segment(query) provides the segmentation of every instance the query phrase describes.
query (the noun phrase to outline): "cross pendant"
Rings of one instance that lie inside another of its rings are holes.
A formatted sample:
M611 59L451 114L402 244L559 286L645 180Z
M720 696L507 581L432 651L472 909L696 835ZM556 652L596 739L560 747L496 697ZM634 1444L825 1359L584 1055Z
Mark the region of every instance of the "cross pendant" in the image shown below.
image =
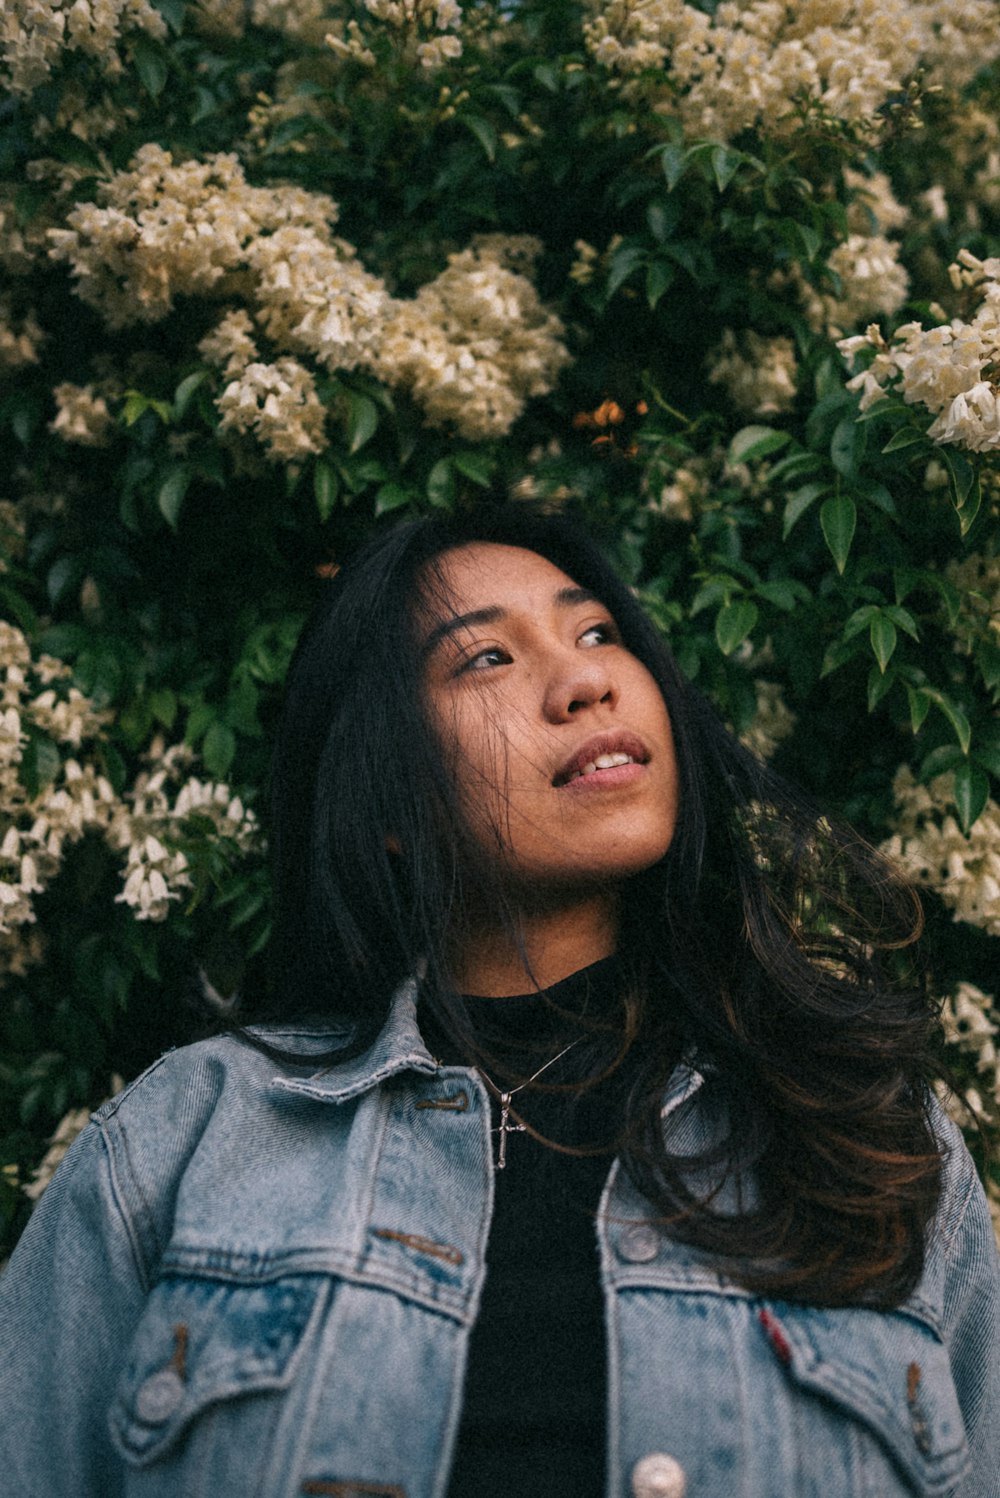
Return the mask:
M499 1126L494 1132L498 1133L499 1137L497 1164L497 1170L503 1170L506 1166L506 1155L507 1135L512 1132L526 1132L525 1124L509 1122L511 1092L502 1092L499 1097L500 1105L500 1111Z

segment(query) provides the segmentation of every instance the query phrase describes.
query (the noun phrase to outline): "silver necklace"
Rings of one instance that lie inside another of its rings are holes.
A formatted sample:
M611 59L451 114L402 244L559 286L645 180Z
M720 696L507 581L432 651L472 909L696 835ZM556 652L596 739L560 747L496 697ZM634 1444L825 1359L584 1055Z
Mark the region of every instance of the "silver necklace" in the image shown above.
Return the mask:
M514 1132L527 1132L526 1125L520 1122L510 1123L510 1100L517 1093L527 1087L579 1043L578 1037L536 1071L533 1075L512 1089L505 1091L499 1088L485 1072L481 1066L477 1068L492 1095L498 1099L500 1106L499 1127L491 1132L498 1133L498 1153L496 1163L497 1170L506 1169L506 1158L507 1136Z

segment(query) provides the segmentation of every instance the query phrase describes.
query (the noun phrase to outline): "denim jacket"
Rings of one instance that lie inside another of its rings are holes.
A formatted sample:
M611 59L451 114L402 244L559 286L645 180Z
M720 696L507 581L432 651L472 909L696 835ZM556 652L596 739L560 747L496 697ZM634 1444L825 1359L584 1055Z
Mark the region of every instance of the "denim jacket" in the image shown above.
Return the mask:
M461 1405L466 1346L479 1301L493 1194L490 1101L475 1071L435 1064L417 1032L414 985L402 988L380 1037L363 1056L333 1067L308 1060L339 1042L329 1029L268 1030L269 1041L302 1055L302 1065L281 1067L238 1039L223 1036L169 1053L95 1115L49 1186L0 1284L0 1488L12 1498L363 1498L443 1498ZM1000 1496L1000 1270L986 1202L958 1133L942 1116L947 1155L945 1190L919 1289L897 1310L819 1309L762 1299L719 1275L699 1254L660 1235L623 1171L611 1166L597 1226L608 1335L607 1498L895 1498L900 1495ZM677 1127L681 1146L701 1131L698 1074L680 1067L664 1101L665 1127Z

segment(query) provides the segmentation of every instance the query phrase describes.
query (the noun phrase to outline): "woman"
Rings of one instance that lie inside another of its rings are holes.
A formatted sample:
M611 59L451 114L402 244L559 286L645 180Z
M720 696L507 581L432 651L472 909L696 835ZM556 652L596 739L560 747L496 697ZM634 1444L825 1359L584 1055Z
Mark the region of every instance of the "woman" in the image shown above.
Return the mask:
M106 1495L512 1495L885 1498L914 1493L986 1498L1000 1493L1000 1271L985 1201L962 1142L927 1093L932 1016L924 1000L889 981L894 950L913 937L914 905L876 856L819 814L726 734L683 678L630 593L570 523L501 507L403 526L370 545L331 582L293 662L274 772L275 931L271 980L235 1032L169 1054L96 1115L42 1200L6 1277L0 1451L18 1498Z

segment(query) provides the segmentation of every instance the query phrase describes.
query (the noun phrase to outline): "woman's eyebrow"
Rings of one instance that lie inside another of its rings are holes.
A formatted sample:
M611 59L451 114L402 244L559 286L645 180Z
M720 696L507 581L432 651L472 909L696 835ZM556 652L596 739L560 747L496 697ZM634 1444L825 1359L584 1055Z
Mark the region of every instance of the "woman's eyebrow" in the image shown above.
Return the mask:
M440 622L430 632L422 648L422 655L426 658L445 639L465 628L477 625L498 623L507 617L508 611L498 605L492 605L458 615ZM557 590L553 601L557 607L571 607L586 603L600 603L595 595L588 589L574 585Z

